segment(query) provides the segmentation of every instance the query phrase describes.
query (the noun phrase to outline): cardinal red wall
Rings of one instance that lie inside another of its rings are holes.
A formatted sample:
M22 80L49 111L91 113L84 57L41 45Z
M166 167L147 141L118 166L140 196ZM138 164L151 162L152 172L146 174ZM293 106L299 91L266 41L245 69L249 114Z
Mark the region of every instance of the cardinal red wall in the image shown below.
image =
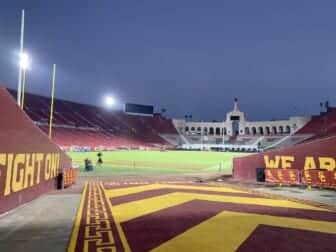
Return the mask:
M336 159L336 136L331 136L331 137L297 145L290 147L266 152L238 158L234 158L233 163L233 177L238 179L251 180L256 180L256 168L262 167L266 168L266 164L264 158L267 155L271 159L277 158L275 156L286 157L293 157L294 161L290 162L291 168L303 169L306 161L307 157L312 157L316 164L318 168L322 168L319 162L320 158ZM285 168L281 166L281 161L279 168Z
M32 200L45 193L56 189L56 179L55 174L63 169L71 167L71 161L61 149L49 140L48 136L43 133L17 105L16 102L4 88L0 86L0 214ZM31 175L26 177L25 188L21 188L23 184L22 179L27 174ZM35 158L40 157L41 160L33 162ZM28 168L33 173L28 173ZM54 165L50 165L53 159Z

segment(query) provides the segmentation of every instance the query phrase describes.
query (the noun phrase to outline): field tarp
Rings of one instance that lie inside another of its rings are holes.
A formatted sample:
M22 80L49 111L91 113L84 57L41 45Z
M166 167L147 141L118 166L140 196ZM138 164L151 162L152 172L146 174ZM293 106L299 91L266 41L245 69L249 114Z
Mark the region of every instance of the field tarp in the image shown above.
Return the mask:
M332 136L327 138L312 141L293 146L265 152L243 157L234 158L233 163L233 177L237 179L250 180L256 180L256 168L267 168L269 169L276 168L305 170L310 169L323 169L331 171L336 170L336 136Z
M56 189L56 179L59 172L63 169L71 167L71 161L61 149L49 140L48 136L39 129L34 123L18 106L15 101L5 88L0 86L0 214L6 212L43 194ZM50 108L43 108L48 111Z

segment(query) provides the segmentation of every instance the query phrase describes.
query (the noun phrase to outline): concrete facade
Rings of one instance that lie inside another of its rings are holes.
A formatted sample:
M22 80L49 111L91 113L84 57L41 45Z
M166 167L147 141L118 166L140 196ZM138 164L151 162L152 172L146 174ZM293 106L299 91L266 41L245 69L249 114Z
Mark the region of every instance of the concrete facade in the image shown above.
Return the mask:
M236 99L235 97L233 110L227 113L225 119L221 122L197 122L178 119L174 119L173 122L176 128L181 134L188 135L218 136L239 136L268 135L281 135L285 134L289 135L294 133L305 125L311 118L310 116L300 117L291 117L287 120L253 121L248 121L245 116L245 113L239 110L237 97Z

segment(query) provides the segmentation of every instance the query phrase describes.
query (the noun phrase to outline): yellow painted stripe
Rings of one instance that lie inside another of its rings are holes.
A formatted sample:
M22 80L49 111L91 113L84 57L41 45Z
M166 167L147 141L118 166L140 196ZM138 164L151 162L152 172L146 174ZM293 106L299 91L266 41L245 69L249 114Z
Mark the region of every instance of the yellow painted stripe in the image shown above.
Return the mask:
M187 189L194 189L204 191L224 192L241 193L248 193L248 192L241 190L239 190L227 187L223 187L207 186L201 186L183 185L163 185L167 188Z
M281 217L253 214L224 211L219 214L206 221L205 221L174 238L164 243L158 247L152 250L152 252L181 251L180 252L188 251L199 252L207 251L220 252L229 252L236 251L241 244L247 239L257 226L261 224L279 227L292 228L327 233L336 233L336 223L334 222L318 221L285 217Z
M165 195L131 202L115 206L112 206L113 213L116 218L121 222L127 221L144 215L148 214L170 207L178 205L196 199L212 201L219 202L223 202L239 204L250 204L255 205L276 207L306 209L310 210L329 211L325 209L299 203L283 200L268 199L258 198L236 197L228 196L210 195L190 193L183 193L178 192L174 193L170 193Z
M76 245L78 240L78 236L80 224L82 217L83 213L83 209L85 200L86 192L87 192L88 182L85 182L84 188L82 194L80 205L78 209L77 214L74 225L72 233L70 239L70 241L67 252L71 252L75 251Z
M115 189L109 190L111 189L104 189L107 191L107 195L110 197L115 197L122 196L130 194L137 193L149 190L158 189L162 189L166 188L173 189L192 189L204 191L224 192L241 193L249 193L247 192L234 189L226 187L212 187L200 186L182 185L160 184L150 184L148 185L138 186L126 188Z
M224 212L207 220L166 242L162 244L158 247L152 250L153 252L174 251L184 252L188 251L199 252L207 251L218 252L222 252L235 251L238 247L251 233L256 227L255 223L241 223L238 218L226 218L226 212Z
M122 243L123 247L125 251L126 252L131 252L130 248L125 235L120 224L120 222L119 220L114 214L113 208L111 203L108 197L107 198L106 190L104 190L104 194L108 203L108 205L113 216L117 230L118 233ZM100 185L103 189L103 184L104 183L100 182Z
M173 197L177 194L173 193L162 196L143 200L141 200L121 205L112 206L112 210L115 217L120 223L129 220L148 214L170 207L182 204L186 202L190 201L190 197Z
M150 184L148 185L147 185L131 187L116 189L111 189L113 190L107 189L105 189L106 193L109 197L115 197L127 195L129 194L141 192L154 189L158 189L162 187L161 186L160 184Z
M318 207L308 205L296 202L285 200L276 199L262 198L237 197L235 196L213 195L200 194L190 193L179 193L179 194L191 197L193 199L210 200L208 201L226 202L240 204L249 204L275 207L294 208L323 211L331 211L326 209Z

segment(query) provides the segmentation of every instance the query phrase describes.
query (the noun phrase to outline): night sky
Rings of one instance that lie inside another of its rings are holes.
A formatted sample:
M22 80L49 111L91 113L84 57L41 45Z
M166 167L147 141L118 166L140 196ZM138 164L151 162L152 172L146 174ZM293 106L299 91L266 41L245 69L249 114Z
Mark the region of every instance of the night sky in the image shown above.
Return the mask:
M33 57L33 64L27 78L27 91L49 96L52 64L57 63L56 97L100 106L105 93L113 94L120 102L132 102L155 105L157 109L166 108L169 116L182 118L185 114L192 114L195 120L223 119L227 111L232 109L233 97L238 96L241 110L247 113L248 119L273 119L285 118L291 115L307 115L319 113L319 101L329 100L332 105L336 105L336 1L294 0L271 1L179 0L48 0L0 0L0 83L16 89L18 77L17 56L19 45L20 9L26 8L26 29L25 48Z

